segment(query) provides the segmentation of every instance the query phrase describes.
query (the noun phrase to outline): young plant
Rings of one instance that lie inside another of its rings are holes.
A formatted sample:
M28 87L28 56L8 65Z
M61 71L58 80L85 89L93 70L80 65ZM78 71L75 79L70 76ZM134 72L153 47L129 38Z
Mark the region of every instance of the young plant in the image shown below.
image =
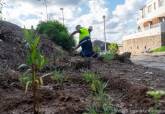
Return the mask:
M165 97L165 91L157 90L151 90L153 91L149 91L148 90L147 95L152 97L153 98L155 102L155 106L151 108L150 108L149 112L151 113L149 114L158 114L159 110L158 109L158 104L160 100L164 95Z
M91 106L86 110L88 111L82 114L100 114L98 113L97 112L97 108L96 107L92 105L93 106Z
M118 51L119 48L117 43L112 43L108 45L108 48L109 52L113 54L114 55L116 55Z
M22 74L24 75L19 78L19 79L22 85L25 86L25 93L27 93L28 87L32 85L32 75L30 74Z
M93 48L94 52L99 53L101 52L101 48L97 45L96 44Z
M108 53L101 55L101 57L102 57L104 61L110 61L114 59L115 57L116 56L112 53L110 52L106 52Z
M91 88L94 93L93 96L94 94L93 99L94 97L93 102L89 108L88 107L87 113L83 113L86 114L115 114L117 112L113 106L112 107L110 98L108 94L106 94L105 90L107 86L108 82L106 83L104 83L101 79L100 81L100 77L94 73L90 72L87 72L83 74L84 80L89 84Z
M98 108L102 113L103 114L116 114L117 110L112 106L110 96L104 91L105 92L96 94L94 98L95 98L95 104L97 108L98 106Z
M51 78L56 81L59 85L63 86L64 80L65 82L65 77L63 73L59 71L55 71L54 70L53 75Z
M38 46L40 41L40 37L36 35L33 31L28 30L24 30L24 34L25 40L27 43L28 47L27 60L27 64L30 68L30 72L26 72L25 74L29 74L25 76L30 76L31 78L27 79L29 78L24 77L22 78L22 82L24 82L25 80L26 86L26 91L28 87L31 83L33 95L33 110L34 114L39 114L39 110L38 93L38 89L42 84L42 78L40 78L37 74L37 72L43 68L46 63L45 57L40 53ZM32 80L28 80L30 79L32 78Z
M91 84L94 80L98 80L99 79L98 75L94 74L96 73L90 72L85 72L83 75L84 80L88 83Z

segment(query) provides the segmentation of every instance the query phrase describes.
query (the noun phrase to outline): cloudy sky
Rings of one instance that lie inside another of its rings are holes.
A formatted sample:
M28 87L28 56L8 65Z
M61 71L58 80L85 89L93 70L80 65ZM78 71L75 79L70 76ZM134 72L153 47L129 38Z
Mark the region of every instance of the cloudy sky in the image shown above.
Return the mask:
M103 20L102 16L105 15L106 17L106 30L107 34L106 34L108 42L120 42L122 41L122 37L123 35L132 33L136 31L136 27L137 27L136 23L138 10L139 9L145 4L147 0L45 0L47 1L48 9L49 19L53 20L54 19L58 20L62 23L62 14L60 10L61 7L64 8L65 24L69 29L70 32L74 30L74 27L78 24L80 24L87 27L91 25L95 28L92 34L92 39L104 40L103 35ZM28 29L32 25L36 26L39 22L39 21L43 21L46 20L46 9L43 0L3 0L6 4L3 9L3 16L6 20L16 24L22 27L26 26Z

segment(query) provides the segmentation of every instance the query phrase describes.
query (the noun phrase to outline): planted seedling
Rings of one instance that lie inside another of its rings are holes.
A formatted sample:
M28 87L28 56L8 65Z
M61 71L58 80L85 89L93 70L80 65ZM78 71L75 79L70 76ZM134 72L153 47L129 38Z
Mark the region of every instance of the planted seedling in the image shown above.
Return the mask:
M164 95L165 97L165 91L159 90L151 90L153 91L149 91L148 90L147 95L152 97L153 98L155 102L155 106L151 108L150 107L149 113L152 114L158 114L159 110L158 109L158 105L160 100Z
M54 71L52 77L51 78L55 81L61 86L63 86L63 84L66 78L65 77L63 73L64 72L56 71L58 70Z
M91 106L86 110L88 111L82 114L100 114L98 113L97 112L97 108L96 107L92 105L93 106Z
M98 80L99 78L99 76L92 72L85 72L83 75L84 80L88 83L90 83L88 84L92 83L93 80Z
M24 91L28 91L27 90L30 85L32 86L33 98L33 110L34 114L39 114L39 108L38 93L38 89L43 83L42 78L37 75L37 72L43 68L46 63L45 57L40 53L38 46L40 41L40 37L36 35L33 31L28 30L24 30L24 34L25 40L27 43L28 48L27 59L27 65L28 65L30 69L29 69L25 72L23 77L20 80L25 84L26 82L26 90Z
M92 90L96 93L99 94L105 93L104 92L107 86L108 82L106 83L105 83L99 80L94 80L91 85Z
M117 112L113 106L111 105L111 101L109 96L105 91L106 88L108 84L108 83L109 82L105 83L101 80L100 81L100 77L94 73L90 72L87 72L83 74L84 80L90 85L93 92L94 92L93 101L93 102L89 108L88 107L87 113L83 113L86 114L115 114Z

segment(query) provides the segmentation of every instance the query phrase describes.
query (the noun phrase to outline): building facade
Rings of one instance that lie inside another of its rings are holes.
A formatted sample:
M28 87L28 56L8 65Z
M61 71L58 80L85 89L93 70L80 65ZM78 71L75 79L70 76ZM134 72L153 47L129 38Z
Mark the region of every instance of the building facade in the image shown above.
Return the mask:
M139 54L153 49L158 48L164 45L165 45L165 0L151 0L147 2L147 3L144 7L139 10L139 15L137 23L138 27L138 31L137 33L126 36L124 36L123 41L123 45L124 51L128 51L133 53L134 54Z

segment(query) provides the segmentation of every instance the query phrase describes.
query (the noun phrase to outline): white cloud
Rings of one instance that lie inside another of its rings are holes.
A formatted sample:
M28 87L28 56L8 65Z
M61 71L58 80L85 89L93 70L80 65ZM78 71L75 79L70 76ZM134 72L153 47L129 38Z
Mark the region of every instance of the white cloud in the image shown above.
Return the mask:
M65 23L68 27L70 31L73 31L75 26L78 24L80 24L87 27L91 25L95 26L94 27L94 30L92 34L93 39L96 39L103 40L103 20L102 16L104 15L106 16L107 32L112 32L107 34L107 39L110 41L120 41L121 43L121 37L126 33L128 33L136 30L136 13L138 9L142 6L143 6L146 1L144 0L125 0L125 3L121 5L118 5L114 11L112 13L106 6L106 0L47 0L48 4L48 11L50 19L54 19L58 20L62 22L62 17L60 9L62 7L64 8L65 22ZM28 29L32 25L37 25L39 21L44 20L46 20L46 11L43 2L36 0L5 0L7 4L3 11L3 14L7 21L9 21L19 25L23 27L25 24Z

